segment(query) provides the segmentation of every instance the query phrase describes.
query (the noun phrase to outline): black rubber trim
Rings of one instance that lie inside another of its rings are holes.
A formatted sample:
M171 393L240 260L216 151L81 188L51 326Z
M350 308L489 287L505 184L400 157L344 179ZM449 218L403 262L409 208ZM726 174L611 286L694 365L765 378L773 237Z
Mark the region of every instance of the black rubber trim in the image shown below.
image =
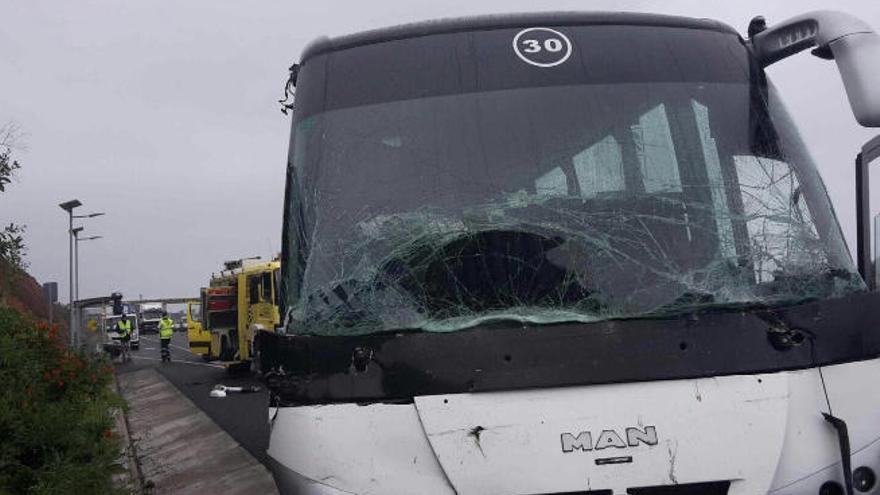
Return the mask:
M639 488L632 488L627 490L628 495L726 495L729 491L730 481L717 481L715 482L709 482L685 484L659 486Z
M421 395L429 395L660 380L774 372L869 359L880 356L880 334L875 327L880 320L880 294L862 293L848 297L779 308L695 313L678 317L605 321L588 324L563 324L539 327L525 325L485 327L450 333L406 333L345 337L292 336L265 331L258 335L261 357L261 369L279 406L344 402L406 401ZM791 336L783 347L777 342L780 334Z

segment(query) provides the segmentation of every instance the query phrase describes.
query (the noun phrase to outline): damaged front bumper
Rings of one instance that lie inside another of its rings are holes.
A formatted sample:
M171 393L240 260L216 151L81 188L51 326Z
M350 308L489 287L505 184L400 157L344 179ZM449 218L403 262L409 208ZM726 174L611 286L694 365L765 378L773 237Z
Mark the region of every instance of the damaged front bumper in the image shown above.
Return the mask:
M269 457L283 494L391 494L490 495L571 493L699 493L703 495L737 495L818 493L822 484L843 484L841 461L835 433L822 418L825 403L818 369L701 379L472 394L452 394L418 397L410 404L346 404L293 406L273 409ZM850 384L867 383L880 372L880 359L827 367L823 370L836 415L848 418L853 448L853 467L878 469L880 393L867 397ZM880 488L874 487L859 493L875 493Z

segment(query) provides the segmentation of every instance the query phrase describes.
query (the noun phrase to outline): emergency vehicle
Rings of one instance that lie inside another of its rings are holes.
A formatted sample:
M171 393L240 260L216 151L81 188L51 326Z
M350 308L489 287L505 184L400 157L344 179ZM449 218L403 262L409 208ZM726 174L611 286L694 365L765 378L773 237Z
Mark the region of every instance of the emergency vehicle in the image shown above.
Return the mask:
M249 366L252 356L254 335L261 331L273 331L280 321L277 297L279 293L277 285L281 265L279 261L261 261L257 259L246 259L226 262L222 271L211 278L208 286L202 290L202 329L210 334L208 358L221 361L233 371Z

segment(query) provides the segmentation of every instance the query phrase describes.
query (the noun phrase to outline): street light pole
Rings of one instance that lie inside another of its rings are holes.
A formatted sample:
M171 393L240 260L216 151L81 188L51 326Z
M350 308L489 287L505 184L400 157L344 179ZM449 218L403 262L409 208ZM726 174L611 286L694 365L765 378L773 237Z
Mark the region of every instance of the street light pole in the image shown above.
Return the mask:
M78 261L78 251L79 239L77 238L75 239L74 260L75 260L74 265L74 277L75 281L74 288L77 302L80 300L79 292L79 288Z
M68 308L69 312L69 333L70 345L72 348L76 346L76 339L78 330L75 318L74 297L78 298L78 283L75 282L76 276L74 259L76 246L76 236L82 228L74 232L73 223L73 218L92 218L103 215L105 213L93 213L85 215L74 215L73 210L83 204L78 200L74 199L58 205L68 213L69 221L68 233L69 237L69 304Z
M72 228L71 231L73 233L74 243L74 290L74 297L78 302L79 298L78 281L79 281L78 270L78 247L80 240L78 236L79 232L83 231L83 227Z
M78 200L74 199L58 205L69 214L69 230L68 228L69 239L69 304L68 308L69 312L69 325L68 329L71 348L75 346L74 315L73 300L74 302L74 268L73 264L74 248L73 223L73 210L83 204Z

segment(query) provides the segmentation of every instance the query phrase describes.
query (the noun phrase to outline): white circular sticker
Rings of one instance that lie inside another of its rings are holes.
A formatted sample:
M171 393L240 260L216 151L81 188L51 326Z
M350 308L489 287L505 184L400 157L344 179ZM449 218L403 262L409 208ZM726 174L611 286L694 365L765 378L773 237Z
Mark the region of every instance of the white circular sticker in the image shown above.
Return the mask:
M525 62L538 67L552 67L563 63L569 58L572 52L572 45L569 39L562 33L553 29L541 27L534 27L522 30L513 38L513 48L518 57Z

